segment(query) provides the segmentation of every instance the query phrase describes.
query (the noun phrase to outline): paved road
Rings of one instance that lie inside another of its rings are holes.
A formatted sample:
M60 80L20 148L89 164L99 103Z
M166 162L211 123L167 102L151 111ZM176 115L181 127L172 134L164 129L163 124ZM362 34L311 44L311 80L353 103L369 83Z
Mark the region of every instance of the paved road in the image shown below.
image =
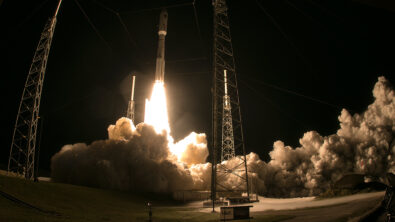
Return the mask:
M346 221L350 220L355 221L372 211L379 205L384 196L384 192L379 192L377 193L361 194L338 198L334 198L323 200L311 200L300 203L289 201L287 204L290 210L274 210L254 211L260 209L259 205L252 213L252 215L290 215L295 217L284 221L291 222L312 222L317 221L321 222L338 221ZM277 209L281 206L278 202Z
M372 193L359 194L335 198L324 199L318 200L313 197L299 198L291 198L281 199L260 197L260 202L252 204L251 213L252 216L256 215L290 215L294 218L283 221L292 222L311 222L348 221L354 219L350 221L358 221L375 210L382 200L385 192L376 192ZM189 203L187 207L193 207L200 208L199 211L204 212L211 212L211 208L201 208L202 202ZM215 210L219 212L219 207Z

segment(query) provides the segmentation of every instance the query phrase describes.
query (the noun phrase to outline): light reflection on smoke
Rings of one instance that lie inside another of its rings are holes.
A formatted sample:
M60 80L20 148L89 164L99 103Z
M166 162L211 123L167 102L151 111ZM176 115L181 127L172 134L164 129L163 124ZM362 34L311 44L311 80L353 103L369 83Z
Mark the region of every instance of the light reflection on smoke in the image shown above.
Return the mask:
M168 124L166 103L163 85L155 85L151 99L147 104L146 123L140 123L135 128L133 124L128 118L122 118L108 128L109 139L96 141L88 145L81 143L65 146L51 158L52 180L62 182L99 187L127 190L136 190L160 192L169 192L177 190L200 189L210 189L211 163L205 163L208 154L207 143L205 134L192 133L184 139L174 144L173 139L168 134ZM251 153L247 155L250 183L252 191L267 196L288 197L316 195L324 190L346 173L362 173L373 178L382 178L385 172L395 172L395 144L394 140L395 130L395 97L393 88L384 77L380 77L373 90L374 102L361 114L351 115L347 110L343 109L339 117L340 127L336 133L328 136L323 136L314 131L306 132L300 140L300 146L296 148L288 147L281 141L276 141L273 146L273 150L269 153L271 160L267 163L261 160L257 154ZM238 179L231 176L224 179L223 183L231 184ZM235 164L233 159L223 163L227 165ZM154 114L163 117L158 120Z

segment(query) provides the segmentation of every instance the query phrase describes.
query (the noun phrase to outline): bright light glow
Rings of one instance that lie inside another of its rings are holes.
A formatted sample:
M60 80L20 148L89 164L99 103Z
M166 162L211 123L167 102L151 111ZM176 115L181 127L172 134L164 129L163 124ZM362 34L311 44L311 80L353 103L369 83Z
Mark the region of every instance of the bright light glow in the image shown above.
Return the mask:
M189 136L182 140L177 143L174 143L174 139L170 135L170 128L168 118L167 105L165 89L163 81L156 81L154 84L150 100L146 99L145 114L144 121L145 123L153 126L157 134L162 134L165 129L168 142L168 146L171 153L175 155L179 161L181 160L183 155L189 144L196 144L196 133L193 133Z
M152 125L157 133L162 133L163 130L167 130L167 134L170 134L170 128L168 118L167 106L164 82L160 81L156 81L154 84L150 100L146 99L145 113L144 122L150 125Z
M174 144L169 145L169 148L172 153L177 156L180 161L183 156L183 152L184 153L189 143L190 144L191 144L195 142L196 133L193 132L188 136Z

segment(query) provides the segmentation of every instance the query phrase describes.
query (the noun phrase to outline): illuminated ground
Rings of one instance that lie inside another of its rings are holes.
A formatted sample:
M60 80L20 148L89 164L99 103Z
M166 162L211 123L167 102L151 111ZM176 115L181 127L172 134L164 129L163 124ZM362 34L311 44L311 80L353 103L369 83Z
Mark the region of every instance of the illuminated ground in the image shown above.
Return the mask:
M0 221L148 221L148 211L145 203L150 200L153 204L153 221L218 221L219 217L218 213L209 213L210 209L203 210L195 204L185 204L173 201L167 195L143 194L107 190L78 186L46 182L35 183L30 181L0 175L0 191L4 192L39 209L38 210L10 200L0 195ZM253 221L343 221L360 216L372 209L378 204L382 197L383 193L373 193L316 201L311 198L293 199L262 199L260 203L255 205L252 211ZM303 209L289 210L296 207L303 207Z
M290 217L283 221L304 222L309 221L347 221L352 220L357 221L372 212L381 201L384 195L384 192L376 192L372 193L365 193L341 197L324 199L315 199L314 197L298 198L289 198L285 199L269 198L260 197L260 202L248 205L253 205L251 211L254 218L259 218L264 215L273 217L278 219L281 215ZM201 206L201 202L195 202L188 205L188 206L197 208ZM212 209L201 209L198 211L210 213ZM216 211L220 210L216 207Z
M196 209L187 207L179 202L172 201L169 196L149 194L141 194L91 188L71 185L46 182L35 183L21 179L0 175L0 191L5 192L20 200L33 206L41 210L30 208L22 204L11 201L0 194L0 221L10 221L14 222L21 221L110 221L148 221L148 211L146 205L146 201L151 201L153 205L153 221L218 221L219 217L218 213L208 213L200 212ZM271 216L263 215L258 218L265 221L279 221L290 216Z
M293 198L271 198L259 197L259 202L251 204L254 207L250 209L253 212L271 211L290 210L305 208L311 208L324 207L332 205L341 205L356 202L366 201L375 202L382 199L384 195L384 190L383 192L361 193L360 194L324 199L316 199L315 197ZM197 203L195 204L190 204L190 206L196 206L201 204ZM217 207L216 210L220 210ZM208 209L203 211L209 211Z
M358 194L349 196L319 200L310 200L298 202L291 201L287 203L287 200L282 204L282 200L272 201L272 206L268 206L271 204L263 204L256 206L255 210L259 211L262 209L284 209L279 211L270 210L266 210L262 212L256 212L256 215L268 215L279 216L283 215L292 216L293 218L284 221L295 222L318 221L322 222L329 221L357 221L373 211L372 210L381 202L385 192L374 193Z

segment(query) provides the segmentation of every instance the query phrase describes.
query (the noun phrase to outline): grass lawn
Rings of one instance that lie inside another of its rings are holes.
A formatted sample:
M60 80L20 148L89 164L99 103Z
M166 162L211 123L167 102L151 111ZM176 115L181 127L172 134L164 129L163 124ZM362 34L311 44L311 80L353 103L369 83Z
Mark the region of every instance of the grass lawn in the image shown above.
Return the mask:
M44 213L18 204L0 196L0 221L24 222L33 221L96 221L115 221L119 222L126 221L148 221L148 209L146 206L147 201L151 202L153 206L153 221L219 221L219 213L207 213L199 212L195 209L183 207L181 203L171 200L170 196L158 194L146 193L137 193L108 190L65 184L46 182L41 182L37 183L17 178L0 175L0 190L17 198L29 204L51 213ZM286 216L255 215L253 221L279 221L290 218Z
M142 194L92 188L65 184L46 182L42 182L36 183L22 179L0 175L0 190L9 194L21 200L44 210L57 212L53 214L44 213L16 204L0 195L0 221L144 221L148 220L148 209L146 206L147 201L151 201L153 205L153 221L215 221L220 215L197 212L195 210L183 207L178 202L172 201L169 196L148 193Z

